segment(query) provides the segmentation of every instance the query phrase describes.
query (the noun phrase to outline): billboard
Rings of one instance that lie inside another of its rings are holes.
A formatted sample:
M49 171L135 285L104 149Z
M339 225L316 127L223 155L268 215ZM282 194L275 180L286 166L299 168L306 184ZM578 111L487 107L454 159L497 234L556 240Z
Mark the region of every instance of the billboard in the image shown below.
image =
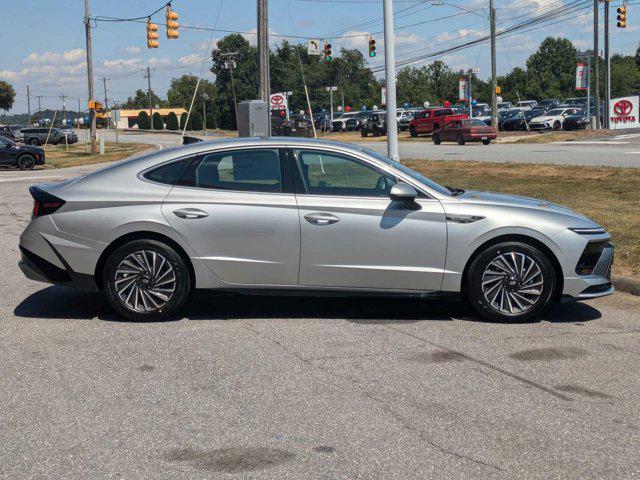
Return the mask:
M589 85L589 65L582 62L579 62L576 67L575 86L575 90L587 90Z
M469 84L467 79L465 78L460 78L459 81L459 100L462 101L468 101L469 97Z
M610 100L609 109L610 129L636 128L640 128L640 124L638 115L640 106L640 96L631 96L612 99Z

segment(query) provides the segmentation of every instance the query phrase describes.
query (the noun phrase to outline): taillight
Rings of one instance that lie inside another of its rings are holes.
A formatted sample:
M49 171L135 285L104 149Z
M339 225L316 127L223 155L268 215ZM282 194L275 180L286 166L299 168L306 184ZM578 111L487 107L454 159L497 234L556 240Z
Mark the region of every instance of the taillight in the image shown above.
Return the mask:
M58 210L58 209L64 205L65 201L47 192L36 186L31 186L29 191L34 199L34 202L32 214L32 219L38 217L51 214Z

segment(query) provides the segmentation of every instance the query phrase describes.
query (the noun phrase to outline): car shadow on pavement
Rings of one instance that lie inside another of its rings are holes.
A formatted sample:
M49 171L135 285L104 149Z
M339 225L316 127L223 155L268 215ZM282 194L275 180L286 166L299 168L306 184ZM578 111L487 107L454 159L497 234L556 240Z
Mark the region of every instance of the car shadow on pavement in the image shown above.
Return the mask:
M345 319L356 324L410 323L434 320L462 320L476 322L487 322L480 317L464 302L438 299L422 299L366 297L353 298L339 297L265 296L244 296L224 293L206 292L196 292L176 320L184 318L190 320L220 320L285 318L308 319ZM126 321L112 311L102 294L57 286L50 286L31 294L16 306L13 313L18 317L48 319L90 319L97 318L107 321ZM581 303L570 303L562 305L554 305L539 319L527 323L543 321L554 323L580 323L601 318L600 311L589 305Z

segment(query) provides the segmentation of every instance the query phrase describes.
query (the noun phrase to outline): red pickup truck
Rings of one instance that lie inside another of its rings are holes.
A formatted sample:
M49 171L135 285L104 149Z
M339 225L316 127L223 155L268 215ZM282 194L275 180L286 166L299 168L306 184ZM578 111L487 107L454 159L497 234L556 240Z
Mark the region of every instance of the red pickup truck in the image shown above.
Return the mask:
M436 107L427 109L420 112L414 116L413 120L410 121L409 128L411 137L416 137L420 134L430 134L444 126L446 124L453 120L460 120L469 118L467 114L455 114L453 109L449 108Z

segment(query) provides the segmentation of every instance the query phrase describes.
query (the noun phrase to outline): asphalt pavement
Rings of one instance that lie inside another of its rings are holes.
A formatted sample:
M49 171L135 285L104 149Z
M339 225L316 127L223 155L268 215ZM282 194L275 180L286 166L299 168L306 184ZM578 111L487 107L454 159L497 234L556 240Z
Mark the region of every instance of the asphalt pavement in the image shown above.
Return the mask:
M640 473L640 416L640 298L621 294L591 302L556 306L540 321L518 324L485 323L458 302L374 299L328 299L249 297L207 294L195 296L179 320L147 324L124 322L112 313L100 295L27 281L18 270L18 236L29 221L31 201L26 187L39 176L62 179L97 167L26 173L5 172L0 187L0 244L4 245L0 259L0 478L119 478L365 479L556 478L636 478Z
M429 137L421 137L421 141L399 141L400 159L464 160L475 161L529 163L542 163L568 165L606 166L627 167L640 167L640 132L617 135L613 133L611 137L585 141L577 141L540 144L506 143L493 143L488 146L469 143L463 146L452 143L434 145ZM180 142L180 135L164 133L143 134L137 133L120 133L119 140L124 142L147 143L167 147L179 146ZM357 142L381 153L387 153L387 142ZM112 141L116 138L113 132L99 131L107 140ZM222 137L211 135L204 137L196 135L201 138L213 139Z

